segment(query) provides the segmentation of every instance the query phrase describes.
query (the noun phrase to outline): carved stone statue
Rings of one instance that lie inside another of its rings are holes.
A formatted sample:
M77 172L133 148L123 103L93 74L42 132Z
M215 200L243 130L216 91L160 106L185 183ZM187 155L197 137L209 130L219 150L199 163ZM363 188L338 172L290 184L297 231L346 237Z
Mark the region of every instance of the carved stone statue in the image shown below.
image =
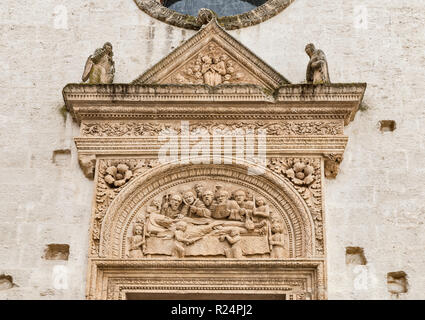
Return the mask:
M89 56L87 60L82 78L83 82L88 81L89 84L110 84L113 82L115 70L115 64L113 58L112 46L108 41L103 47L95 50L94 54Z
M314 45L310 43L305 48L306 53L310 58L307 68L306 75L306 79L307 83L317 84L330 83L330 79L328 70L328 66L327 62L326 57L323 51L319 49L316 49Z

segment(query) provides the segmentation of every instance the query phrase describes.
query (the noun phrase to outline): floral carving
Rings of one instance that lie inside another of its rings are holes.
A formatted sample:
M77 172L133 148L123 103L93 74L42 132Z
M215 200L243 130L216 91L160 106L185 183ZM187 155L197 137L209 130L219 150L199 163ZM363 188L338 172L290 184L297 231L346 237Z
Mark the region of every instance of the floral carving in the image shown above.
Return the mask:
M314 168L310 164L298 161L298 162L294 163L292 167L286 171L286 175L291 181L297 185L309 185L314 182L315 178L314 173Z
M190 125L190 130L205 129L211 134L217 129L225 130L246 129L254 130L261 129L266 129L269 136L290 135L290 136L299 135L337 135L342 134L343 127L341 122L321 121L291 122L269 123L260 121L255 123L251 122L223 123L219 124L215 123L194 123ZM158 123L141 123L131 122L109 123L99 123L84 123L82 126L82 133L87 136L101 137L106 136L136 136L145 137L158 135L163 130L172 129L180 134L180 124L173 125Z
M322 205L321 194L321 178L320 169L321 163L319 158L273 158L268 161L268 168L292 182L294 187L304 199L310 210L314 220L316 237L316 254L324 255L323 230Z
M126 164L121 163L116 166L111 166L106 169L107 174L104 178L105 181L109 186L114 187L120 187L124 185L133 175L133 173L130 169Z
M122 189L124 188L126 183L131 180L157 165L159 161L156 159L128 159L124 160L100 160L99 165L99 170L96 193L96 201L93 225L92 230L92 234L91 255L97 255L99 251L99 243L101 227L102 222L109 206Z

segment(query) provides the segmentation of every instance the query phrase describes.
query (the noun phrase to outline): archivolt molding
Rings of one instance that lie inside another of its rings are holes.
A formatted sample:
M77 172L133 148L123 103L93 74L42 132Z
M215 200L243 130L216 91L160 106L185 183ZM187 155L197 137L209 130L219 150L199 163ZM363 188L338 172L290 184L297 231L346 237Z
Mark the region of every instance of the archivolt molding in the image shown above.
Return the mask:
M232 165L189 165L185 166L163 165L152 170L129 183L127 187L122 190L111 204L102 223L100 257L110 257L123 258L125 254L125 239L128 229L136 214L139 207L145 204L161 191L185 181L197 181L211 177L215 178L219 181L239 183L243 187L252 188L258 192L274 205L291 225L294 230L294 257L309 256L315 255L315 244L312 239L316 239L313 218L309 211L308 207L302 198L291 185L290 183L270 172L260 176L247 176L247 167ZM316 254L322 254L319 249Z

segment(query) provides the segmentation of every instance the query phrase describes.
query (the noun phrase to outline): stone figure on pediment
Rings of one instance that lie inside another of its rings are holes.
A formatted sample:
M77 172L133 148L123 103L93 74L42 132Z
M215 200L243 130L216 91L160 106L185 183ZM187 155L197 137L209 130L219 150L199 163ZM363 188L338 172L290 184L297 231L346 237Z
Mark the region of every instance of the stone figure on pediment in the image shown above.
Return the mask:
M305 48L306 53L310 58L307 68L306 75L306 79L307 83L318 84L330 83L330 79L329 75L327 59L323 51L319 49L316 49L314 45L310 43Z
M86 62L82 78L82 81L86 83L87 79L89 84L110 84L113 82L115 70L115 64L113 60L113 54L112 47L111 43L106 42L103 47L95 50L94 54L89 56Z

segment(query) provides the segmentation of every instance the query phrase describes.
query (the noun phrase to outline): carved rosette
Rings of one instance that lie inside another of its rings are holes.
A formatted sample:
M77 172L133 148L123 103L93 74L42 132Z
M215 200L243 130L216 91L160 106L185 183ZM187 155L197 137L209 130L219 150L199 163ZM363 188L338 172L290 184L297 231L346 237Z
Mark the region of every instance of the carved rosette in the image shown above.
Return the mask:
M104 159L99 160L96 193L96 200L94 208L94 218L92 224L91 251L91 255L97 256L99 252L99 245L101 226L104 217L109 206L122 189L132 180L158 164L157 159L129 159L109 160Z
M321 177L321 162L320 158L273 158L268 160L267 167L276 173L284 177L292 183L294 187L302 197L304 199L310 210L314 221L316 238L316 253L319 255L324 255L324 238L323 227Z

